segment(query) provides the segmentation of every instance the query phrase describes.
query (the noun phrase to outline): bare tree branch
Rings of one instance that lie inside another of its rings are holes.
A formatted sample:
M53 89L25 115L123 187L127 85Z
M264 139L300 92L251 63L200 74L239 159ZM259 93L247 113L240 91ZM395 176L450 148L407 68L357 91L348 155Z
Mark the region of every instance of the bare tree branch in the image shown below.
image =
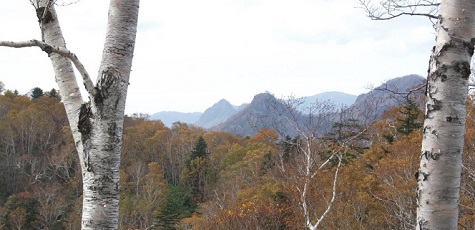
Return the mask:
M315 229L320 225L323 220L327 215L329 213L336 198L337 192L336 194L337 187L337 183L338 179L339 171L341 167L342 160L342 156L340 154L338 157L338 165L337 165L333 180L332 195L332 197L326 209L322 215L318 218L317 222L314 226L310 226L313 227Z
M438 19L438 8L440 4L439 1L441 0L380 0L376 3L373 2L377 0L359 0L360 6L367 14L367 16L373 20L388 20L396 18L402 16L421 16L429 18L435 27L436 22Z
M405 100L409 100L411 96L415 94L425 92L423 91L427 90L427 82L423 82L425 83L421 84L414 88L406 90L407 91L401 91L398 89L391 87L386 83L385 82L384 87L381 87L375 88L372 90L386 91L392 94L392 95L399 96L403 97ZM401 101L399 98L395 97L393 98L397 100L397 101Z
M65 3L58 3L57 0L55 0L54 4L57 6L67 6L75 4L79 2L81 0L72 0L72 1L68 3L64 2Z
M19 42L7 41L0 41L0 46L16 48L33 47L38 47L48 54L48 55L52 53L56 53L65 57L69 58L73 63L82 76L85 87L92 99L96 95L96 90L90 76L82 63L81 63L76 55L67 49L62 47L52 46L44 42L34 39L26 41Z

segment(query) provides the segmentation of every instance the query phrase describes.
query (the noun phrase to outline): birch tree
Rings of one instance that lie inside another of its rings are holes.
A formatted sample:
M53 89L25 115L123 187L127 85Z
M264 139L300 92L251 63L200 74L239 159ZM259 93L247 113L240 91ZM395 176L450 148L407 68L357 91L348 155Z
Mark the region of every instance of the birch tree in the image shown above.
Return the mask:
M267 135L265 131L259 133L283 145L283 151L289 148L296 152L289 167L284 164L284 152L280 153L276 163L282 176L295 185L295 189L299 195L299 205L306 229L315 230L320 227L330 212L338 194L337 187L340 170L345 159L362 138L371 124L376 107L354 108L340 108L328 101L321 102L317 101L308 107L302 106L303 100L290 97L286 100L267 100L268 111L276 115L275 117L265 115L256 119L263 124L266 119L271 128L277 132L277 136ZM312 199L318 191L322 191L326 189L315 182L322 176L332 176L330 193L322 196L320 203ZM287 138L289 132L296 135L295 139ZM363 122L356 118L365 117L369 121ZM258 126L250 124L254 127Z
M18 42L14 41L1 41L0 46L20 48L25 47L39 47L43 51L47 53L51 61L56 79L69 122L80 161L83 180L83 196L82 229L118 229L119 175L120 153L122 139L124 110L135 42L137 28L139 0L110 0L108 23L102 58L98 72L97 82L94 84L85 68L75 54L67 50L55 9L54 0L30 0L36 12L41 32L41 38ZM73 64L81 75L89 99L84 101L74 72Z
M417 216L417 229L457 229L459 197L465 129L466 105L468 90L468 82L470 74L470 63L474 48L473 40L475 33L474 29L475 23L475 1L454 0L452 1L442 1L440 6L437 27L436 45L430 58L426 97L426 108L424 124L420 168L418 172L418 184L417 195L418 199Z
M459 198L464 140L466 112L466 102L468 91L471 58L474 50L475 2L463 0L421 1L412 3L408 0L402 2L407 6L406 9L422 6L439 7L425 16L434 18L433 12L438 12L436 28L436 43L433 49L429 64L429 73L427 83L425 117L423 128L423 136L420 163L420 167L416 175L418 183L417 192L417 210L416 229L458 229ZM367 7L369 1L361 1L371 18L371 7ZM381 2L398 2L396 1L385 0ZM392 8L386 8L387 13ZM376 17L375 19L386 19Z

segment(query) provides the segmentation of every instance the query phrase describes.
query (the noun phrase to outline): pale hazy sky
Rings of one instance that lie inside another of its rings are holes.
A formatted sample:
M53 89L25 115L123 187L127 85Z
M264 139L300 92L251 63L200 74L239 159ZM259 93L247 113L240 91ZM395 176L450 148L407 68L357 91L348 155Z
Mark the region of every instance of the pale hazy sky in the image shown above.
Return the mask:
M426 76L430 51L434 43L434 31L429 20L424 18L411 17L385 21L371 21L358 6L358 0L141 0L139 23L135 52L126 108L126 113L142 112L151 114L160 111L201 112L223 98L236 105L250 102L255 94L269 91L277 97L296 96L308 96L327 91L339 91L354 94L365 93L369 84L378 85L388 79L414 73ZM81 0L75 4L63 7L56 7L68 48L78 56L92 76L97 73L105 34L108 0ZM0 47L0 79L8 89L18 89L22 94L37 86L45 90L57 88L50 62L46 55L37 48L16 49ZM34 9L27 0L14 0L4 4L0 9L0 40L28 40L33 38L40 39L40 33Z

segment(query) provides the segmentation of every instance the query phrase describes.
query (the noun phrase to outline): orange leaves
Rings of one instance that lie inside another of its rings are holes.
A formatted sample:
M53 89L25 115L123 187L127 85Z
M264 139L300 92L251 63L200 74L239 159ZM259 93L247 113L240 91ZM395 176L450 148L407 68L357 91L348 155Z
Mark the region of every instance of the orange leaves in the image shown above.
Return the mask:
M281 186L276 183L267 183L260 186L246 189L242 189L239 193L238 198L235 203L227 209L220 212L213 218L219 225L214 228L239 229L293 229L290 225L291 221L291 210L289 204L285 200L275 198L278 196L283 196Z

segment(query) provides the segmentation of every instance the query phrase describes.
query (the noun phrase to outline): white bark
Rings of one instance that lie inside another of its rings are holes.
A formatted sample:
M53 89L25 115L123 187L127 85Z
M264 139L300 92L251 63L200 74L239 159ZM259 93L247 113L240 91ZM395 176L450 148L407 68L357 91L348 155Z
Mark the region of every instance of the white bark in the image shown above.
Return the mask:
M474 22L475 2L463 0L443 0L440 7L436 42L430 62L427 91L426 108L420 167L418 174L418 186L417 229L457 229L459 196L466 111L466 99L468 91L468 82L470 71L470 60L473 53Z
M69 59L80 73L82 75L85 88L89 93L92 98L96 92L93 84L87 71L76 55L64 47L60 47L48 44L48 43L34 39L26 41L19 42L9 41L0 41L0 46L12 47L13 48L35 47L39 47L44 51L49 54L53 53L58 54Z
M78 125L84 147L83 153L79 155L84 158L83 171L83 210L82 229L114 229L118 228L119 176L120 154L122 141L123 121L126 97L132 63L137 25L139 1L121 0L110 0L108 28L97 82L95 87L96 91L94 96L88 104L83 104L80 110Z
M67 50L55 10L50 0L40 0L36 6L42 33L42 41L32 40L25 42L0 42L0 46L20 47L37 46L47 53L50 57L70 125L80 161L83 179L83 200L82 229L118 229L119 197L119 176L120 154L122 140L123 120L127 90L132 62L137 26L139 0L111 0L110 2L108 26L103 54L96 85L94 85L84 67L75 55ZM83 82L89 94L90 101L86 103L82 99L71 61L73 62L83 78Z
M292 98L283 103L283 108L279 107L279 104L271 104L270 110L282 118L280 120L297 133L299 138L297 142L289 141L285 139L280 139L280 141L298 148L302 158L300 159L297 167L299 168L296 174L296 189L300 197L299 203L305 223L306 228L310 230L315 230L319 228L331 210L334 203L337 197L337 185L339 177L339 172L341 168L343 159L350 149L349 146L352 142L363 135L372 122L368 122L366 127L360 127L360 130L353 132L347 130L343 131L333 139L321 138L321 136L325 131L326 126L336 121L335 116L340 116L339 121L345 121L346 112L336 110L335 106L330 103L325 102L321 103L316 103L306 111L307 116L303 119L304 115L296 108L301 104L300 101ZM326 168L335 170L333 177L331 192L331 196L323 199L325 208L320 214L315 207L320 204L312 204L310 200L316 188L312 186L318 174L322 172ZM282 136L286 135L280 128L281 123L276 123L273 128ZM323 157L318 153L321 151L327 151L332 149L332 153L327 157ZM337 167L328 166L337 160L338 162ZM267 137L271 139L276 139L272 136ZM285 173L286 169L281 171Z

